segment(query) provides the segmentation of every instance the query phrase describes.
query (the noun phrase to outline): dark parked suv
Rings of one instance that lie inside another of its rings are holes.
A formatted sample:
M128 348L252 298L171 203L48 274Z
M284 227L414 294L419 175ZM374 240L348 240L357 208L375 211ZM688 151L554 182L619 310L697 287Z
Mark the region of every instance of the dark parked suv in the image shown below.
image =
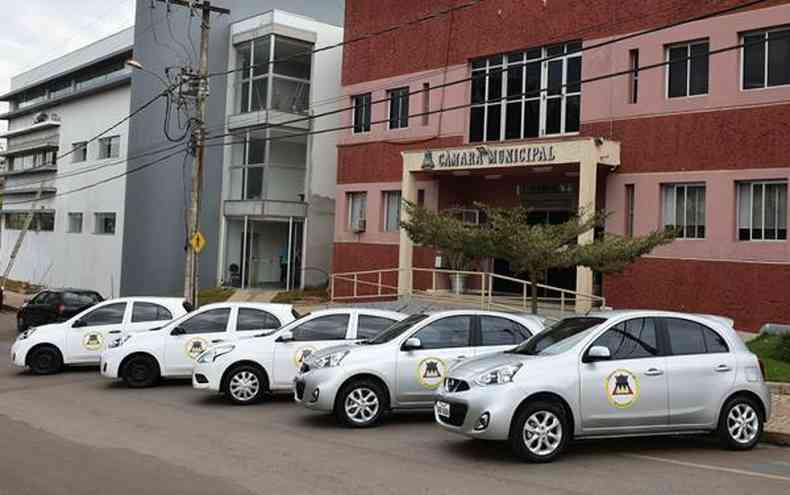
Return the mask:
M33 326L38 326L63 321L68 319L89 307L103 301L102 295L94 291L78 289L47 289L38 293L28 300L19 310L17 314L17 330L22 332Z

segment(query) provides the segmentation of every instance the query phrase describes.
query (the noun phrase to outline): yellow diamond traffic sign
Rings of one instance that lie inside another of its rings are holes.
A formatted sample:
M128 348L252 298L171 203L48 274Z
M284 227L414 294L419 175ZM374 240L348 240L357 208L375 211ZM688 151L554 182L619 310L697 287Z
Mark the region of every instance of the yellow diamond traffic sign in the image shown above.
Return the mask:
M200 253L204 248L206 244L206 240L204 236L203 236L201 232L197 232L190 240L190 245L195 252Z

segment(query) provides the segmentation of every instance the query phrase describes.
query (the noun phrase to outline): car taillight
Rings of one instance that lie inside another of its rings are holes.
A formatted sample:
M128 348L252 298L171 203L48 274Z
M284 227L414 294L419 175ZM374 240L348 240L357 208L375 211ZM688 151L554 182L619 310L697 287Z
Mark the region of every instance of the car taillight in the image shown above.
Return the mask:
M758 362L760 370L762 375L763 381L765 381L766 377L765 367L764 363L761 358L760 360L758 357Z
M65 309L65 305L64 304L60 304L57 309L60 314L64 314L63 313Z

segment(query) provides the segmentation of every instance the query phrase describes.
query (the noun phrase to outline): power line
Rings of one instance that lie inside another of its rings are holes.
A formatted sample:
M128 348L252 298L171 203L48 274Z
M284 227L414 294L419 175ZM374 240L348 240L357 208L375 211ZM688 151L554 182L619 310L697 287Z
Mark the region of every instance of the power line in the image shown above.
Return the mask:
M564 83L560 85L532 90L517 94L505 95L498 98L488 99L481 103L467 103L441 109L420 112L407 115L409 119L440 113L456 111L478 105L508 101L513 98L534 97L550 90L562 89L571 86L579 86L604 80L642 72L686 61L704 58L751 46L764 44L765 40L745 42L709 51L705 53L660 62L633 69L629 69ZM301 133L292 133L281 136L255 139L259 142L266 142L290 139L297 137L315 135L354 129L354 124L336 127L309 131ZM230 142L210 144L206 147L226 146L243 143L245 141L230 141ZM389 122L389 118L371 122L371 125L379 125ZM208 138L215 139L235 135L235 133L226 133ZM775 36L772 40L790 39L790 34Z

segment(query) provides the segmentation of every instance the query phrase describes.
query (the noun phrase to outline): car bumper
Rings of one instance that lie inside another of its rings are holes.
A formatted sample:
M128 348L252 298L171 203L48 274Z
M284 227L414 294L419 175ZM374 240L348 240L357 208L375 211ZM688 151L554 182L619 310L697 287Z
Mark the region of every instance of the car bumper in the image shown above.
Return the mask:
M120 365L125 355L125 354L119 351L123 348L115 348L113 349L108 349L101 354L100 363L100 372L102 376L113 379L119 378Z
M336 368L321 369L313 370L305 374L297 374L294 380L294 394L296 402L300 403L305 407L309 409L326 412L333 412L335 401L338 392L345 380L345 375L337 372Z
M192 385L194 389L205 390L218 393L221 391L221 383L223 372L224 370L210 364L202 364L196 363L193 369L192 378Z
M434 416L437 423L446 430L473 438L489 440L505 440L509 438L510 427L513 415L521 400L524 396L517 388L502 384L499 389L477 387L465 392L451 393L441 390L437 395L437 400L451 404L451 417L440 417L434 405ZM481 417L487 413L489 417L486 428L476 428Z
M23 341L16 340L12 345L10 351L11 361L14 366L23 368L26 367L26 358L28 347Z

